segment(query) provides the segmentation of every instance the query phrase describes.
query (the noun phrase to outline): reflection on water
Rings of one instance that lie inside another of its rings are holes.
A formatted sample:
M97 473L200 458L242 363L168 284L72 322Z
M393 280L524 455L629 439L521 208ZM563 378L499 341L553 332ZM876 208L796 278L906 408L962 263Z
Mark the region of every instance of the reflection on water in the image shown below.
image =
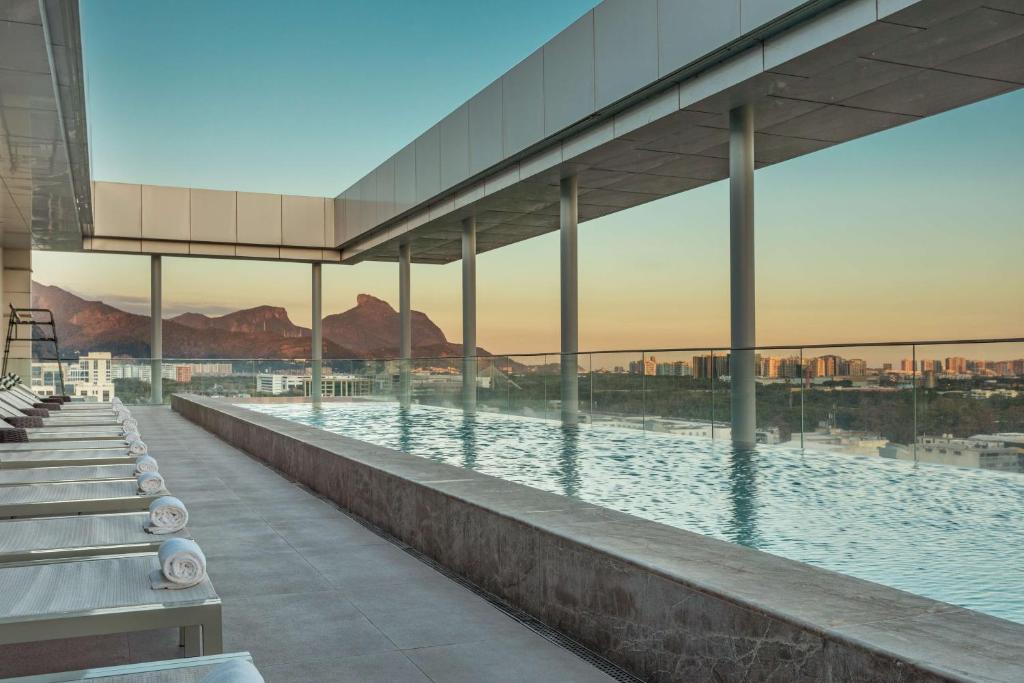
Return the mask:
M476 415L464 415L459 427L459 437L462 447L462 467L469 469L475 469L476 463L477 438L476 435Z
M580 478L578 467L579 449L579 426L575 425L561 425L562 435L560 453L557 471L557 477L562 494L576 498L579 490Z
M728 535L739 544L754 548L761 548L757 527L757 476L756 451L748 448L733 447L729 463L729 496L732 515L727 530Z
M1024 623L1024 490L1024 479L1018 474L913 463L877 457L801 452L767 446L737 451L727 442L586 425L564 429L559 422L482 413L468 418L457 410L416 405L404 410L391 403L328 403L315 410L307 404L261 404L248 407L433 460L465 468L816 565Z
M398 405L397 409L398 445L398 450L411 453L413 446L412 434L413 424L413 420L411 412L412 408L404 408Z

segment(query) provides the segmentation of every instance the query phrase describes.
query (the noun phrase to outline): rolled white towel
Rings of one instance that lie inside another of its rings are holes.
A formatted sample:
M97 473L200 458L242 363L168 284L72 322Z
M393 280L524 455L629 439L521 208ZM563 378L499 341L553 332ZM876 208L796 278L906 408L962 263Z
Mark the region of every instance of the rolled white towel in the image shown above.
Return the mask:
M162 576L166 583L159 587L174 588L187 588L201 583L206 577L206 557L196 542L188 539L174 537L164 541L159 548L158 557Z
M137 456L142 456L148 454L148 446L140 439L135 439L129 442L129 454Z
M165 484L163 477L159 472L143 472L137 476L138 493L143 494L154 494L164 490Z
M199 683L265 683L264 678L253 664L246 660L235 660L216 665Z
M157 472L159 469L158 463L155 458L147 454L137 458L135 464L135 476L148 472Z
M129 420L121 423L122 431L123 433L132 432L138 432L138 424L133 420Z
M145 530L155 534L166 534L178 532L185 528L189 517L187 509L180 499L172 496L163 496L151 502L149 509L149 523Z
M141 440L141 436L137 430L123 430L123 436L126 442L130 444Z

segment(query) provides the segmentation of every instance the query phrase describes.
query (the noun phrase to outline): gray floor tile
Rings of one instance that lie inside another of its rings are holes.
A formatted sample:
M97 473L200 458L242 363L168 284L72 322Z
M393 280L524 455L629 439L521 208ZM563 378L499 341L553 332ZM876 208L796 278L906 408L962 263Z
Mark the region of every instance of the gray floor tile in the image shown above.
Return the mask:
M251 557L228 556L224 557L213 556L208 563L208 573L218 594L223 598L307 593L332 589L332 585L300 555L293 551L256 554Z
M329 581L336 587L345 591L363 590L381 584L411 580L436 574L431 568L393 546L383 545L351 546L304 553L304 557Z
M525 636L519 636L406 651L407 656L435 683L477 683L484 681L491 683L519 683L525 681L533 683L609 683L614 680L588 664L538 636L532 634Z
M430 679L425 676L404 654L395 652L344 658L312 661L302 661L259 667L267 683L307 683L322 682L345 683L430 683Z
M372 613L367 615L371 622L401 649L421 648L511 637L522 634L523 626L487 603L480 604L479 598L476 604L468 603L441 606L433 605L411 609Z
M395 645L387 638L343 596L335 592L322 592L298 595L270 596L237 600L224 604L224 619L232 627L225 632L225 647L230 650L247 650L252 652L257 663L275 664L283 662L310 661L385 652L397 650Z
M300 552L317 552L325 550L333 550L354 545L378 545L387 544L386 540L346 517L339 518L311 519L271 522L270 526Z

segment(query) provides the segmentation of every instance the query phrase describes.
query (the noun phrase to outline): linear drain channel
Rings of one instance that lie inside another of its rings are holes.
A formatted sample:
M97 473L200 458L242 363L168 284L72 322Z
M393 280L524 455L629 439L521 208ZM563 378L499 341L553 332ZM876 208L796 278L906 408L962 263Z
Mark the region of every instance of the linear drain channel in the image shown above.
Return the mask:
M292 482L311 495L330 504L352 520L430 567L439 573L477 595L508 616L550 642L573 654L615 680L624 683L643 683L642 679L637 677L579 643L531 616L527 613L508 604L500 598L480 588L384 530L340 507L332 501L298 482Z

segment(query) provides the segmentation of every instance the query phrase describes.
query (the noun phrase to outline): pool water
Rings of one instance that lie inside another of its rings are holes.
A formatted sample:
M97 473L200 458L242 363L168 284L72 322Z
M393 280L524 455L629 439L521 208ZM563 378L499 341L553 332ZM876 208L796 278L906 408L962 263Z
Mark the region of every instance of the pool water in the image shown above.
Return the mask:
M1024 475L893 460L878 457L806 452L762 446L753 451L734 449L728 442L603 427L565 428L555 421L486 414L467 417L457 410L418 405L404 411L394 403L254 404L245 407L364 441L542 489L1011 620L1024 624Z

